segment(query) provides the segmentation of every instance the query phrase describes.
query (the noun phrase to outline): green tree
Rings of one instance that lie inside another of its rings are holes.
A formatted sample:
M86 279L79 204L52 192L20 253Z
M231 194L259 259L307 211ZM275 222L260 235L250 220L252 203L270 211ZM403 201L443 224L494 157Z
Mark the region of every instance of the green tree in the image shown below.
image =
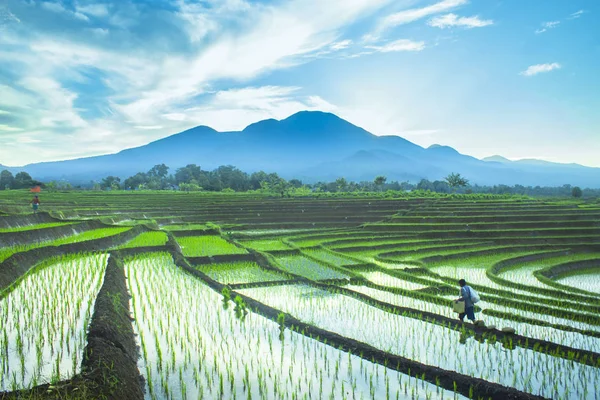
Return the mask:
M445 180L451 188L456 189L460 187L464 187L468 185L469 181L469 180L464 178L458 173L452 173L443 179L445 179Z
M374 185L379 189L377 190L381 191L383 186L387 180L388 179L384 176L377 176L374 180Z
M346 179L343 177L339 177L341 178L336 179L335 183L336 183L338 190L342 192L346 192L348 187L348 183Z
M175 184L187 183L191 183L192 179L198 181L202 173L201 167L194 164L189 164L184 167L177 169L175 175Z
M302 187L303 185L302 181L297 179L291 179L288 183L294 188L298 189Z
M11 172L7 170L4 170L0 172L0 190L10 189L13 188L14 184L14 180L15 180Z
M581 198L583 194L582 189L579 187L576 186L572 188L572 197L577 198Z
M127 189L136 189L142 187L146 185L149 179L148 180L148 175L145 173L138 173L126 179L123 183L123 187Z
M196 183L185 183L185 182L179 184L179 190L187 192L197 191L201 191L203 189Z
M167 167L164 163L162 164L158 164L153 167L148 171L148 175L151 177L155 177L161 179L163 179L167 177L169 169L168 165Z
M51 181L45 184L46 188L49 191L54 191L56 190L58 186L56 181Z
M101 184L102 188L106 189L109 188L112 190L116 190L120 189L120 181L121 181L119 177L111 176L107 176L109 177L103 178Z
M257 190L262 188L262 183L268 181L268 175L266 172L262 171L258 171L251 174L249 180L250 178L250 188L253 190Z
M432 184L434 188L434 191L440 193L450 193L451 191L449 184L445 181L441 181L435 180Z
M31 176L26 172L20 172L15 175L14 182L14 188L28 188L34 186L34 182Z

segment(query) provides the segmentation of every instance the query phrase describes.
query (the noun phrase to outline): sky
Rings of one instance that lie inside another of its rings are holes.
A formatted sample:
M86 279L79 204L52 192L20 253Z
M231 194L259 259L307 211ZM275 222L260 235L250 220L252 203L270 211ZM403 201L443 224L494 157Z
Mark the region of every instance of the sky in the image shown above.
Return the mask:
M600 167L600 0L589 0L195 0L47 0L0 0L0 164L11 166L111 153L142 145L198 125L207 125L221 131L240 130L251 123L268 118L282 119L301 110L329 111L377 135L398 135L424 147L434 144L444 144L478 158L499 154L510 159L534 158Z

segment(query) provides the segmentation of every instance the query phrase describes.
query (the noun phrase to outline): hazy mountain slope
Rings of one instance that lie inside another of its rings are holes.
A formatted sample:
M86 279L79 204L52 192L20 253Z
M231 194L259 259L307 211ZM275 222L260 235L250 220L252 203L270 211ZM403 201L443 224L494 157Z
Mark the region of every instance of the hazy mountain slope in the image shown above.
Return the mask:
M332 114L319 112L300 112L280 121L269 119L252 124L239 132L218 132L206 126L200 126L139 147L125 150L115 154L66 161L31 164L22 168L38 179L47 180L64 178L76 183L85 183L110 175L116 175L124 178L139 172L146 171L156 164L165 163L173 170L187 164L193 163L209 170L220 165L232 164L247 172L262 170L278 173L287 178L296 177L309 181L328 180L343 176L350 180L371 180L377 175L385 175L390 180L407 180L415 182L423 178L432 180L441 179L451 172L459 172L474 183L485 184L561 185L566 183L588 187L600 187L600 169L544 162L521 161L513 162L499 156L481 160L461 154L451 147L435 145L425 149L398 136L376 136Z

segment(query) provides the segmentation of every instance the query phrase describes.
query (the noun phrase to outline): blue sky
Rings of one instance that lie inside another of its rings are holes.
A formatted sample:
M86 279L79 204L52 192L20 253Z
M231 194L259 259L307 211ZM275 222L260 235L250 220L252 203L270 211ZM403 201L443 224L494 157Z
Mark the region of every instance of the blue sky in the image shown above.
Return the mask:
M268 118L281 119L303 109L330 111L378 135L398 135L423 146L440 143L479 158L499 154L512 159L535 158L600 167L600 1L593 0L298 0L286 1L212 0L100 1L75 0L51 1L3 0L0 4L0 164L16 165L109 153L141 145L197 125L208 125L219 130L238 130L255 121Z

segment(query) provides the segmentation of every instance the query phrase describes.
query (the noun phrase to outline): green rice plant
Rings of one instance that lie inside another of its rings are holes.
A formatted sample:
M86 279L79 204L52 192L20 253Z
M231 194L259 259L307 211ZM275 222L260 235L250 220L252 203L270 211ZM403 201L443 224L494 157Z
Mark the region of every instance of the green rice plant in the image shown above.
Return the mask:
M312 280L339 279L349 279L350 276L324 265L303 256L286 256L276 258L277 265L283 270Z
M167 244L168 238L167 234L165 232L155 231L149 232L144 232L134 238L128 242L118 247L119 248L131 248L140 247L159 246L163 246Z
M346 257L324 249L306 249L302 251L307 255L311 257L325 262L331 264L339 266L348 265L359 264L359 262L354 259Z
M108 228L105 228L86 231L82 233L71 236L66 237L52 241L48 245L54 246L58 246L64 244L78 243L85 241L99 239L107 237L114 236L118 234L123 233L131 229L130 227L112 227Z
M10 233L28 231L42 229L64 226L75 224L75 222L52 222L54 223L49 223L37 224L21 226L10 228L1 228L0 233Z
M85 345L87 329L93 310L96 295L100 288L107 260L107 255L82 256L68 255L45 262L24 278L0 301L0 317L3 333L0 337L0 391L30 388L38 384L49 383L70 378L79 371Z
M233 262L231 263L220 263L200 265L197 268L212 278L224 284L235 284L261 282L274 281L279 281L287 279L286 275L273 271L264 269L254 262Z
M405 317L376 308L356 299L303 285L295 286L242 289L243 294L290 314L303 321L373 346L426 364L472 376L550 398L561 398L567 391L578 399L600 384L600 374L597 368L580 364L549 354L513 346L511 351L506 351L499 342L492 344L471 339L460 332L422 320ZM544 383L544 379L550 382L560 382L557 390ZM538 378L529 380L527 375L532 372ZM499 368L480 368L484 365L497 365Z
M575 288L600 295L600 273L593 271L585 271L580 273L567 276L557 279L556 281L561 284L567 286L571 286ZM600 260L599 263L600 266Z
M319 398L344 398L349 387L353 388L353 398L384 397L387 391L398 397L403 387L397 382L403 382L414 389L415 398L424 398L435 393L438 399L465 398L413 377L409 377L358 357L304 336L292 329L282 329L286 318L280 316L275 322L250 312L241 320L237 318L235 309L216 307L222 300L222 296L192 276L177 268L167 253L134 256L125 263L127 281L132 298L132 313L138 344L147 349L142 355L140 371L145 378L146 392L157 398L184 398L184 394L189 398L268 398L301 399L315 398L320 391ZM243 310L243 298L235 296L236 306Z
M180 237L176 239L181 247L183 254L188 257L210 256L228 254L244 254L248 252L245 249L238 247L222 238L220 236L210 235L206 235L204 236Z
M552 256L532 261L519 263L514 265L509 269L503 269L496 275L503 279L535 287L544 288L552 288L537 279L533 273L536 271L556 265L568 262L584 260L595 258L600 258L600 253L582 253L568 252L568 254L560 256Z
M60 238L59 239L42 241L35 243L23 245L18 245L2 248L0 248L0 263L16 253L23 252L34 249L49 246L57 246L65 244L75 243L107 237L119 234L131 229L126 227L124 228L106 228L87 231L77 234Z
M284 244L281 240L273 239L266 239L262 240L258 240L244 241L239 242L245 247L260 251L286 250L292 249L288 245Z
M392 287L401 288L409 290L417 290L426 288L428 286L397 278L385 273L380 271L374 271L370 272L361 272L359 273L369 281L381 286L385 286Z
M196 230L204 230L209 229L207 225L205 224L173 224L171 225L165 225L161 226L161 229L167 231L175 231Z

